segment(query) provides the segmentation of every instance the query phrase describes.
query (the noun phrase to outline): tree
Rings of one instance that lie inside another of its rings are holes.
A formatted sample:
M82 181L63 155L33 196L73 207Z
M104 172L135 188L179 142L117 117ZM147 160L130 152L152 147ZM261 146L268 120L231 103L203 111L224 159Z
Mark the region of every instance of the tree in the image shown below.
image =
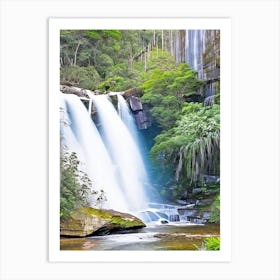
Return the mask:
M155 144L151 150L151 154L156 161L160 161L173 169L175 181L191 182L190 183L198 181L200 174L219 174L220 152L220 106L216 104L210 107L203 107L203 105L199 103L185 103L180 113L181 114L174 127L164 131L155 138Z
M189 68L188 64L182 63L178 64L170 54L162 51L158 56L154 50L151 54L151 58L148 64L148 71L145 77L145 81L141 87L145 91L141 101L150 105L152 115L163 130L172 128L177 120L180 116L182 108L185 103L186 96L198 92L204 82L196 78L196 72Z
M60 172L60 216L65 217L69 215L73 210L79 207L88 206L90 203L90 196L92 193L92 183L87 174L79 170L79 161L77 157L76 153L63 152L61 155Z

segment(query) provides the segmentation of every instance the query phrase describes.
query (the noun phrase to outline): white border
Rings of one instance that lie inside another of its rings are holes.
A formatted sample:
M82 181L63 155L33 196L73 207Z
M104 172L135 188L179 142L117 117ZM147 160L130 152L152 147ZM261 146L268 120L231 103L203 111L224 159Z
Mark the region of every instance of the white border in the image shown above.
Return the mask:
M279 184L279 89L279 64L280 4L278 0L171 0L140 1L96 0L42 0L38 1L24 0L0 0L0 52L1 56L0 71L0 117L1 167L0 188L0 280L24 279L29 280L47 279L80 280L130 280L134 279L173 280L250 280L280 280L279 265L280 261L279 242L280 201ZM49 159L48 150L48 17L99 17L101 16L138 17L219 17L230 16L232 21L232 166L232 261L228 263L74 263L48 263L48 163ZM19 212L25 219L18 219Z
M231 81L230 67L231 53L231 30L229 18L196 19L178 18L112 18L78 19L67 19L51 18L49 21L49 82L49 143L49 260L53 262L75 262L79 261L88 262L142 262L140 261L151 262L157 261L164 262L203 262L207 261L216 262L226 262L230 261L231 257L230 251L231 247L231 203L230 199L231 171L231 105L230 101ZM59 32L63 29L219 29L221 33L221 143L221 251L77 251L59 251L59 245L59 142L59 101L58 97L59 85Z

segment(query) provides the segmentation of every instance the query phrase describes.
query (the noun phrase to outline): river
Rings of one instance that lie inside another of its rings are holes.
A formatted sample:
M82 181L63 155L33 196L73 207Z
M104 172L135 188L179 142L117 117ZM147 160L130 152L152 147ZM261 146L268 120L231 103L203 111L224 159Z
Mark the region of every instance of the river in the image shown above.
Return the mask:
M61 238L60 246L60 250L137 250L197 250L196 246L202 246L204 237L216 236L220 236L220 229L219 225L209 224L188 224L178 222L180 223L171 223L167 225L151 225L132 233L128 233L114 234L102 236L94 236L83 238Z

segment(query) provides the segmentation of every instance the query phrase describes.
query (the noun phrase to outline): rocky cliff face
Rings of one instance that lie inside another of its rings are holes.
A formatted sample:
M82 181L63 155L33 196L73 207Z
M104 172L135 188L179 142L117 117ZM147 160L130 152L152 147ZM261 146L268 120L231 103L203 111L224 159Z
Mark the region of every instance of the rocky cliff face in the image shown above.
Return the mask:
M205 87L201 88L199 93L185 99L190 102L203 102L204 99L206 105L215 102L213 96L220 91L220 30L177 30L173 32L172 46L169 50L176 60L178 62L186 62L192 69L197 71L197 77L205 81L206 83ZM146 129L152 125L152 118L149 112L149 108L145 107L141 104L140 98L143 94L142 90L130 89L123 96L129 101L130 107L134 115L137 125L139 129Z
M173 48L172 52L177 62L185 62L189 64L191 68L198 72L198 78L206 81L206 86L204 90L204 97L207 97L219 92L220 78L220 30L179 30L174 32L174 41Z
M206 92L206 97L211 96L220 91L220 31L216 30L209 30L205 32L205 49L203 53L203 79L207 81Z
M123 97L127 100L132 113L133 113L135 120L138 129L145 129L149 128L152 124L152 117L149 111L148 105L142 104L141 99L140 99L143 94L143 91L139 89L135 88L128 90L124 92Z

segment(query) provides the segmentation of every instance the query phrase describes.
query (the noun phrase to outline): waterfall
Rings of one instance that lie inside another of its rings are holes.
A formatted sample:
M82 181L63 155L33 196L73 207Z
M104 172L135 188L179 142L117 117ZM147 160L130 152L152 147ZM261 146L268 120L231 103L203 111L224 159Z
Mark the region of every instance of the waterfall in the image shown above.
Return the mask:
M79 168L83 170L84 168L82 163L85 162L84 155L76 137L71 128L71 122L70 117L68 113L66 103L63 94L60 94L60 125L61 145L64 150L73 152L75 152L80 160L80 166Z
M170 52L173 56L176 62L184 62L188 64L192 70L197 71L197 77L202 80L206 81L206 85L204 91L204 96L207 97L211 96L219 92L220 74L220 30L201 30L178 30L173 32L173 38L174 44L172 44L172 49Z
M186 59L186 63L188 63L192 69L196 70L198 73L198 78L202 79L204 78L203 67L203 56L205 40L204 37L205 31L201 30L187 30L186 34L187 37L185 47L186 56L185 54Z
M147 178L143 161L141 155L133 137L119 116L115 108L106 95L92 95L91 97L96 108L98 116L100 121L103 139L108 151L112 158L117 170L117 181L128 203L128 206L131 211L136 211L146 206L146 200L144 190L145 178Z
M118 94L117 96L118 102L118 113L121 119L124 123L129 131L133 137L136 143L139 144L138 141L137 128L134 117L133 117L129 107L126 101L122 95Z
M129 208L129 203L125 198L124 194L118 185L116 175L117 167L113 165L112 161L102 140L98 131L90 117L86 108L76 95L68 94L62 94L63 103L62 104L66 110L68 119L67 124L61 124L61 130L62 136L68 148L78 154L79 160L84 161L85 171L92 181L94 190L104 190L107 201L103 208L112 208L115 210L128 212Z

